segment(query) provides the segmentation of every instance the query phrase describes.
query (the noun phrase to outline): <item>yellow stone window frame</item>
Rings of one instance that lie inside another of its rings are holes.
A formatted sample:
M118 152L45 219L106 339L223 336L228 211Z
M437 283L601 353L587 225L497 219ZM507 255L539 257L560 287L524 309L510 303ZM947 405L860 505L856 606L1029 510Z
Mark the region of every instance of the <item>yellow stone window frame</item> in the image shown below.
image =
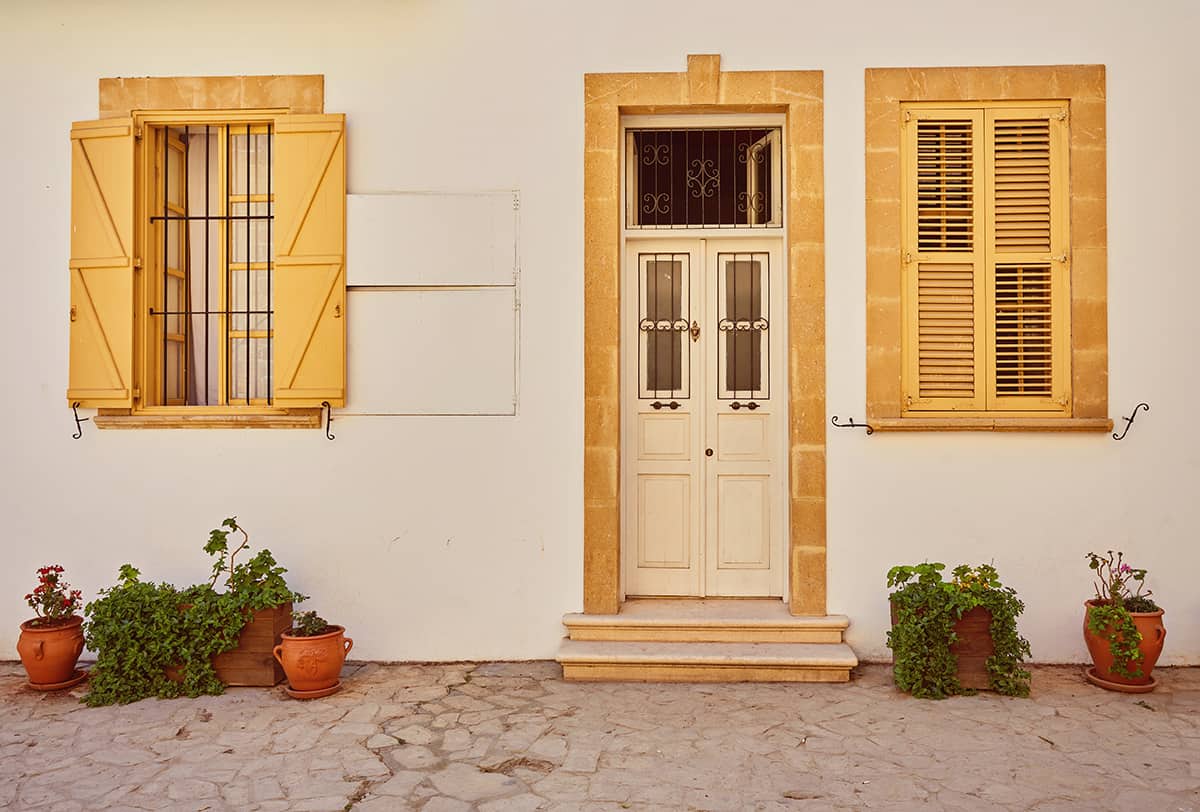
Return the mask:
M1103 65L933 68L872 68L865 71L866 268L867 421L877 430L925 430L1112 431L1108 408L1105 69ZM1003 415L969 412L920 416L906 412L903 388L903 348L902 241L903 105L918 103L1006 103L1057 100L1066 104L1069 116L1069 282L1070 364L1069 403L1061 415Z

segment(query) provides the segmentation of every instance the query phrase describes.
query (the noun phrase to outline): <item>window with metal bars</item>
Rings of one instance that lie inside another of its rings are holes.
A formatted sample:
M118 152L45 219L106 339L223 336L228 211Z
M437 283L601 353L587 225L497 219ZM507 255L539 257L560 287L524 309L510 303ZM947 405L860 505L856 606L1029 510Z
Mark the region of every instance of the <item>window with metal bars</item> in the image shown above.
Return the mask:
M274 185L272 153L274 137L272 124L211 124L151 126L148 135L154 156L154 196L149 205L154 283L149 287L150 339L145 350L149 380L147 404L171 406L270 406L273 400L274 320Z

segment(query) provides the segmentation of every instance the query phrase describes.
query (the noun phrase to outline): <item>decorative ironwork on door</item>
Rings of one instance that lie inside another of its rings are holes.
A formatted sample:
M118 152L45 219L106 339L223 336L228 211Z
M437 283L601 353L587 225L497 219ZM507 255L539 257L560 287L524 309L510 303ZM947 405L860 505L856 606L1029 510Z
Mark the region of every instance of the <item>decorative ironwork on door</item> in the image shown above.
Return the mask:
M776 228L782 226L782 172L780 128L774 127L750 128L644 128L627 130L627 227L649 229L718 228Z

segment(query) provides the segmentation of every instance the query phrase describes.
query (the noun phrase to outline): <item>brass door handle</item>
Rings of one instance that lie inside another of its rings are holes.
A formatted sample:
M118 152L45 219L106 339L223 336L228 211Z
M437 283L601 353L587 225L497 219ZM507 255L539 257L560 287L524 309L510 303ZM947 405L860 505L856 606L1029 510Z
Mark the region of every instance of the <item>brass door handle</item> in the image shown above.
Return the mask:
M690 330L690 332L693 342L698 341L700 336L700 327L697 321L693 320Z

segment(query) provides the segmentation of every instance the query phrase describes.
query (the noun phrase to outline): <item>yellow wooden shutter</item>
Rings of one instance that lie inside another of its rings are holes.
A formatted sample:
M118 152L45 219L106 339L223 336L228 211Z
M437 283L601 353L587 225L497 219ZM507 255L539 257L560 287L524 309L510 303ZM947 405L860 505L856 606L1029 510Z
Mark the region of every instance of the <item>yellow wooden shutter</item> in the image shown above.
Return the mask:
M984 366L985 311L983 289L984 248L983 243L981 149L983 118L981 110L907 110L903 139L902 259L903 361L902 379L906 411L981 410L985 403Z
M986 125L988 283L986 290L989 331L987 349L988 409L1000 411L1051 411L1069 413L1069 243L1067 209L1067 159L1066 107L1043 107L989 109Z
M342 407L345 396L345 156L344 115L282 115L275 119L275 205L276 209L275 338L276 376L274 398L279 406L319 406L323 400Z
M108 119L74 123L71 133L72 169L71 194L70 286L70 334L68 402L88 407L132 407L134 230L134 132L132 119Z

